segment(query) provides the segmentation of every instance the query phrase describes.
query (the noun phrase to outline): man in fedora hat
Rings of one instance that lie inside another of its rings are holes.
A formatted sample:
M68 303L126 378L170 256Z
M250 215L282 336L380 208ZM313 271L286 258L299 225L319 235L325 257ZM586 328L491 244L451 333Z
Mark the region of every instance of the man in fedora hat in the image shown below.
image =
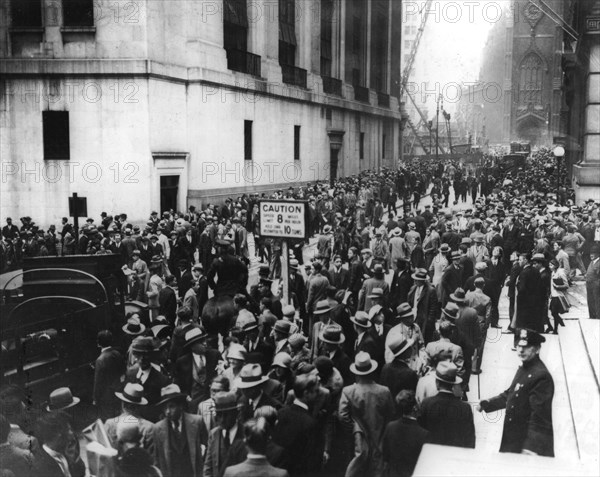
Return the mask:
M521 271L517 279L516 286L517 293L516 302L516 323L511 328L525 328L534 330L539 332L543 332L543 321L540 320L540 315L539 310L542 305L540 292L541 286L541 279L538 270L533 267L531 263L532 253L519 254L519 263L521 266Z
M203 447L207 444L208 434L202 417L185 412L186 404L186 396L176 384L171 384L161 389L161 396L158 404L162 409L165 417L155 425L154 434L154 447L155 463L160 469L164 477L201 477L203 473Z
M217 426L209 432L208 442L205 457L203 477L221 477L227 467L242 463L246 458L247 453L244 443L239 415L239 408L235 392L220 392L215 394L214 399L216 413L215 418Z
M260 364L250 363L243 367L235 381L235 386L243 394L241 414L244 419L252 417L257 409L262 406L271 406L277 409L281 408L281 402L269 395L265 390L266 383L270 381L268 377L264 375Z
M345 352L342 346L346 339L341 326L335 323L324 326L321 330L319 335L319 339L322 344L321 355L330 358L334 366L340 373L345 385L350 385L353 381L353 376L350 371L349 367L352 361Z
M475 350L479 348L483 338L481 330L481 324L476 310L468 305L465 291L461 288L457 288L450 296L451 301L457 304L459 311L455 324L457 328L470 342Z
M184 346L185 354L180 357L175 364L173 374L176 382L183 391L191 397L190 409L196 409L199 402L206 400L210 397L209 385L212 380L217 373L217 366L220 359L220 353L216 350L212 349L207 346L207 341L208 335L202 328L196 327L192 327L185 333L185 342Z
M436 368L436 382L439 394L426 398L421 405L421 415L419 422L424 428L430 432L429 442L433 444L469 448L475 448L475 440L476 440L473 414L469 404L460 400L453 392L454 384L461 384L461 379L458 375L458 368L451 361L441 361Z
M462 270L460 266L461 253L458 251L453 251L451 255L452 262L444 269L438 288L438 296L442 307L445 306L454 290L460 286L462 282Z
M390 363L395 359L390 349L390 343L395 339L399 337L412 342L411 348L411 353L408 359L410 368L419 373L424 365L424 348L425 344L422 333L419 326L415 322L413 308L407 303L402 303L396 308L397 317L400 323L392 328L388 333L385 343L385 348L384 355L386 363Z
M413 340L407 340L401 335L397 336L388 343L390 351L394 357L392 362L384 364L381 373L380 380L381 384L389 388L392 396L396 396L401 390L416 390L418 379L417 373L409 367L409 360L412 350Z
M358 310L363 311L368 311L373 305L373 295L377 298L383 299L385 303L385 298L389 293L389 286L386 281L383 266L380 264L376 264L373 269L374 274L373 277L366 279L363 283L363 285L359 294L359 299ZM378 288L377 292L374 291Z
M313 312L313 316L319 321L315 322L311 331L311 359L316 358L322 351L322 343L320 339L321 332L323 328L334 323L331 319L331 311L332 309L328 300L320 300L316 305Z
M500 452L508 452L530 454L554 457L554 448L552 414L552 402L554 394L554 383L551 375L539 356L541 345L546 339L534 330L520 329L516 331L517 343L517 354L522 363L518 369L509 388L499 395L490 399L482 400L477 407L477 411L492 412L502 409L506 409Z
M438 358L441 356L455 364L458 370L457 374L462 380L465 373L463 349L458 345L453 343L451 339L455 329L454 323L449 320L441 320L439 327L439 331L440 339L427 344L425 351L427 359L427 365L429 369L435 370L440 359Z
M406 302L411 306L414 314L415 323L418 325L423 335L424 341L426 344L432 340L435 329L435 323L439 317L440 313L440 306L435 288L431 283L425 269L419 268L412 274L413 284L408 293Z
M141 384L144 388L144 397L148 400L149 406L143 410L143 416L150 421L156 422L160 410L153 408L160 399L160 390L169 383L170 379L161 372L158 367L152 363L153 356L157 350L153 338L139 336L132 342L131 349L135 364L126 371L126 382L137 383Z
M289 344L288 339L291 333L291 329L292 323L286 320L277 320L273 326L272 335L274 340L275 346L273 357L274 356L279 353L284 352L289 354L291 352L291 348Z
M137 383L126 383L123 389L114 393L121 405L121 412L118 416L107 419L104 423L104 427L110 441L114 448L118 448L117 427L121 422L137 423L141 436L140 446L152 454L153 450L153 438L154 424L141 416L140 410L148 405L148 401L144 396L144 389L142 385Z
M350 319L353 324L357 337L354 348L354 356L361 352L365 352L374 357L377 353L377 343L374 337L368 332L372 326L369 316L366 312L358 311Z
M340 421L346 432L352 432L354 436L354 453L355 457L348 466L356 469L355 475L381 475L383 466L382 447L382 439L386 424L394 417L394 407L392 395L387 387L377 384L374 380L374 374L378 366L368 353L358 352L350 368L356 379L356 383L343 388L338 409L338 414Z

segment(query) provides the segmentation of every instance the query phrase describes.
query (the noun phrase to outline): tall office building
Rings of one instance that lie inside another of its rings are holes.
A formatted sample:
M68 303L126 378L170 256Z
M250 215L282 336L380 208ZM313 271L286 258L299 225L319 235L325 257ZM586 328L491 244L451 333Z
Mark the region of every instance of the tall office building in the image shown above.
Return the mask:
M97 217L103 209L116 213L127 212L132 220L146 219L149 210L181 210L254 191L270 191L393 165L399 156L400 134L401 2L394 0L69 0L5 0L2 4L0 31L0 153L2 157L2 216L32 215L43 226L67 214L67 197L75 192L87 198L88 214Z

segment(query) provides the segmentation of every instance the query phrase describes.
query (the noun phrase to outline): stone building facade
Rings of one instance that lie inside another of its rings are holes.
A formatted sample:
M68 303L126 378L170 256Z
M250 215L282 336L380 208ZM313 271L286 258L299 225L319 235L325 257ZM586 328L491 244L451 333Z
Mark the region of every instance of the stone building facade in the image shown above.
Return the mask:
M400 145L400 105L397 98L400 76L401 2L393 0L32 0L6 0L0 16L0 154L2 158L2 216L31 215L40 224L55 223L67 213L67 197L75 192L87 198L89 216L127 212L131 220L145 220L150 210L182 210L250 192L269 191L395 165Z

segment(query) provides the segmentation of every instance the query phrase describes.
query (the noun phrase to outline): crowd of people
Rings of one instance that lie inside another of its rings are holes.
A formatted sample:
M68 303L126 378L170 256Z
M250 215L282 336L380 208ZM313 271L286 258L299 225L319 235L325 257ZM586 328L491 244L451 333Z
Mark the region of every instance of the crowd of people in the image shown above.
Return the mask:
M508 408L501 451L553 456L551 405L553 390L552 377L538 357L544 333L558 333L569 305L568 289L578 278L587 280L590 318L600 318L600 206L591 199L580 207L537 189L533 181L526 190L517 178L474 173L461 164L430 161L341 179L334 184L318 183L275 193L272 198L308 200L312 240L290 242L288 301L281 296L281 242L259 235L258 193L227 200L223 206L190 207L186 214L153 212L143 228L129 222L126 214L101 216L97 226L91 217L78 233L65 217L60 233L53 225L43 231L27 216L17 228L9 218L2 232L2 271L17 269L25 256L117 253L128 281L128 296L148 304L148 316L133 312L117 330L102 330L97 337L98 350L92 396L111 445L117 452L109 467L118 476L346 475L351 476L411 476L424 443L474 448L476 442L473 409L466 401L471 376L479 373L488 327L500 328L498 304L505 285L510 299L508 333L514 333L514 344L523 365L506 393L480 402L476 410L487 412ZM6 385L0 392L2 466L16 477L28 475L84 476L86 469L72 421L81 400L65 387L53 391L42 414L34 413L21 389ZM232 302L233 314L225 332L216 334L210 296ZM249 287L249 267L258 260L259 283ZM525 396L536 391L538 398L530 402ZM432 199L422 206L425 193Z

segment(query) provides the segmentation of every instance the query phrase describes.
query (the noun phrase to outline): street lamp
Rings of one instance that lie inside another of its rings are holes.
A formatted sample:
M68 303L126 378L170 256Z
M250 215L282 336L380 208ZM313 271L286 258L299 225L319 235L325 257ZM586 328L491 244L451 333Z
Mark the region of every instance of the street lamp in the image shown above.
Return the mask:
M561 167L561 161L565 154L565 150L563 146L559 145L554 148L553 153L556 158L557 164L557 204L562 205L560 198L560 188L561 170L560 165Z

